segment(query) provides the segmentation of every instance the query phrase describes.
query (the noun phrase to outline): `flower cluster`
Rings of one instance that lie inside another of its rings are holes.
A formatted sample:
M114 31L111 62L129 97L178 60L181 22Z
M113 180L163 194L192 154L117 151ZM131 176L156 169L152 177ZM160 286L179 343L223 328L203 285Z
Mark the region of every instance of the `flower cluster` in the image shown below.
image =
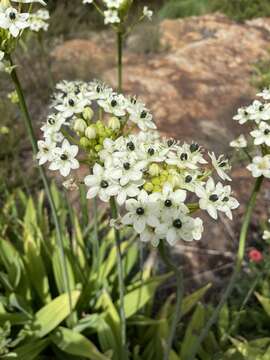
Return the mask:
M202 148L196 143L189 144L162 138L156 129L152 115L143 102L134 97L126 97L96 80L90 83L78 82L65 82L59 83L51 105L52 111L42 129L44 139L38 142L39 151L38 156L40 166L48 162L50 170L58 170L65 177L82 164L87 164L92 172L83 180L88 189L87 198L91 199L97 196L104 202L109 202L113 196L124 211L123 215L118 221L123 225L132 226L140 236L141 241L157 245L162 238L172 245L179 239L187 241L200 240L203 229L203 222L200 217L194 217L194 213L200 209L207 211L212 218L217 219L220 211L232 219L232 210L238 207L238 202L231 194L231 187L219 181L215 183L214 174L222 180L231 180L227 174L230 165L223 155L216 157L214 153L205 154ZM74 185L74 181L70 178L67 183Z
M45 21L49 18L47 11L42 11L40 10L33 14L30 12L32 3L37 2L43 5L47 5L44 1L40 0L11 0L11 2L8 0L1 0L0 5L0 39L2 43L6 40L10 38L12 39L17 38L22 34L23 30L28 28L35 31L43 30L47 29L47 25ZM28 10L24 10L24 4L30 4L30 8L28 5ZM16 3L20 4L17 7L11 3Z
M98 9L100 13L101 12L102 12L104 17L104 23L107 24L119 24L122 22L123 18L126 14L132 2L128 0L103 0L102 2L105 7L105 9L104 10L100 8L95 4L93 0L83 0L83 4L93 4L93 2ZM146 6L143 8L143 12L141 18L138 20L140 21L144 18L148 18L150 21L154 13Z
M250 154L247 152L252 161L246 168L252 172L252 176L256 178L262 176L270 179L270 101L270 89L265 89L256 95L262 99L260 100L255 100L248 106L238 109L238 113L232 118L240 123L238 124L249 124L252 128L250 132L250 140L249 142L255 153ZM245 148L248 146L248 142L244 136L245 135L239 135L241 136L230 144L232 147L241 148Z

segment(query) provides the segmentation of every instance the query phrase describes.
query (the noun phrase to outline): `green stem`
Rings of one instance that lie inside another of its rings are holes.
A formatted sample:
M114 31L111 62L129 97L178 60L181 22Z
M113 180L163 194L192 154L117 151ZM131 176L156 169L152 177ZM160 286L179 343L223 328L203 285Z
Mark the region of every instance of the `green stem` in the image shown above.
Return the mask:
M123 70L122 72L123 66L123 36L121 31L119 29L117 32L117 50L118 58L117 56L118 70L118 91L121 92L122 90L123 74L122 76Z
M99 223L98 214L98 207L97 200L98 199L94 198L93 203L94 222L94 238L93 245L94 263L96 271L98 272L100 267L100 263L99 244L99 238L98 221Z
M257 196L260 190L264 178L260 176L256 181L250 198L246 210L243 222L241 229L239 240L238 252L236 262L233 273L230 280L228 285L218 305L193 346L189 355L188 360L194 360L197 353L201 344L209 332L211 328L216 322L220 312L222 308L231 294L233 290L237 280L239 274L242 267L242 263L244 258L247 235L251 219L252 213L256 203Z
M124 286L124 278L122 262L121 245L120 234L119 230L115 229L115 238L117 254L117 258L118 278L119 293L120 299L120 308L121 330L122 351L121 358L121 359L125 359L127 358L126 339L126 321L124 303L124 297L125 293ZM111 196L110 202L112 217L113 219L117 219L118 215L118 212L116 203L115 199Z
M39 170L41 178L43 182L45 191L50 204L51 209L56 231L56 236L60 252L62 269L65 286L65 291L69 294L69 298L70 314L72 311L72 304L70 287L68 275L67 265L65 257L64 247L64 243L62 235L61 226L58 218L56 206L53 198L48 179L44 170L43 167L39 166ZM38 148L31 119L25 99L23 90L16 71L15 67L14 67L10 75L15 87L18 97L19 101L19 105L23 116L24 121L28 134L32 147L34 155L36 155L38 151ZM13 62L11 57L9 55L9 60L12 66L14 66Z
M177 326L181 318L181 309L183 298L184 289L183 286L183 274L181 269L174 265L172 261L168 250L164 242L160 242L159 247L159 252L163 261L167 268L175 274L176 280L177 291L176 292L176 298L175 313L174 311L169 336L167 342L167 346L165 350L163 360L169 360L172 347L176 332Z

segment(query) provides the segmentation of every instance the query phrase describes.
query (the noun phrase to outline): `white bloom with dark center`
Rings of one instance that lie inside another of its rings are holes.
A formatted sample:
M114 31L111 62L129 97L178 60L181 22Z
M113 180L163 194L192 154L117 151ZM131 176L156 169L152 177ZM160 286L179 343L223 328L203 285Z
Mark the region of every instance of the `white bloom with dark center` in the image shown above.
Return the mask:
M118 12L116 10L112 9L107 9L109 10L104 11L104 17L105 15L104 23L107 24L111 24L120 23L120 19L118 15Z
M54 160L55 154L56 143L50 141L46 139L45 141L40 140L40 141L37 142L38 148L39 150L37 154L37 158L39 161L39 165L42 165L46 163L46 162L50 162Z
M123 217L121 222L125 225L132 225L137 233L141 234L145 229L147 225L154 228L160 224L158 219L159 215L159 208L158 204L154 202L154 203L149 200L149 196L146 191L142 190L136 199L130 199L126 201L126 207L127 213Z
M71 117L76 114L82 113L84 109L86 106L91 104L90 100L83 98L85 97L80 96L76 96L70 95L72 96L66 96L63 101L62 104L55 105L55 109L62 113L63 118L67 118Z
M46 2L42 0L12 0L12 2L21 3L38 3L44 6L46 6Z
M126 100L124 96L123 95L119 95L112 93L111 95L110 92L108 96L104 99L98 100L98 104L103 108L105 112L112 114L118 117L123 117L126 113Z
M131 182L135 182L141 180L143 176L143 163L137 162L133 160L130 158L126 158L122 160L118 159L114 161L113 166L111 170L111 175L112 179L117 180L118 180L121 186L124 186Z
M117 202L121 207L126 202L127 198L133 198L137 197L140 193L140 188L143 184L144 182L143 180L141 181L134 182L132 183L128 183L127 185L123 186L119 186L118 191L117 197L116 198Z
M231 196L231 192L232 192L231 188L228 184L227 186L223 187L222 192L220 195L220 197L221 201L219 206L218 209L219 210L225 213L226 216L231 220L232 220L232 210L234 210L239 207L239 202L235 198Z
M148 129L152 129L152 130L156 129L156 126L153 121L153 117L149 110L147 109L143 103L137 102L135 104L131 105L128 107L128 111L130 115L129 120L133 122L143 131L147 131Z
M217 158L215 154L213 153L209 153L209 157L211 158L212 164L217 173L222 180L226 180L231 181L231 178L227 175L226 171L230 170L231 168L227 159L224 159L224 155L221 155Z
M29 14L27 13L19 13L15 8L11 7L8 7L4 12L0 13L0 28L6 29L10 32L12 36L16 38L20 33L20 31L25 29L29 27Z
M266 155L262 157L261 156L257 156L253 158L253 162L247 166L247 169L251 171L252 172L252 176L256 178L262 176L267 177L265 178L270 178L270 155Z
M172 246L176 244L177 241L182 240L187 241L191 241L195 239L200 240L201 236L203 230L202 223L199 218L198 220L191 217L176 210L172 214L171 220L164 223L157 227L156 231L161 238L165 238L168 243Z
M38 10L36 13L30 14L29 20L30 26L30 30L37 32L41 31L39 30L47 31L49 26L50 25L46 22L49 18L49 12L46 10Z
M270 118L270 105L268 104L264 104L257 100L255 100L251 105L246 108L247 113L248 112L250 120L252 120L258 123L263 120L269 120Z
M246 108L239 108L238 111L237 116L236 114L233 118L233 120L235 120L239 122L239 124L243 124L250 120L250 115L247 111Z
M61 148L57 146L54 150L54 158L49 167L49 169L54 171L59 170L61 175L65 177L69 175L71 171L71 170L78 169L79 167L79 163L77 159L75 157L77 156L78 152L78 146L70 144L67 139L65 139L62 144Z
M117 195L119 186L115 181L113 181L109 175L109 171L105 170L102 166L96 163L93 168L93 174L85 177L84 181L86 185L89 189L87 193L87 198L90 199L99 196L100 200L107 202L109 201L110 197Z
M260 122L258 129L251 131L251 136L255 138L254 140L254 144L257 145L265 144L268 146L270 146L270 125L269 125L265 122Z
M230 142L230 146L234 148L246 148L247 146L247 141L244 135L242 133L239 137L234 140Z
M45 137L46 136L49 134L59 132L61 128L65 123L66 119L61 115L63 114L52 114L48 116L46 124L44 124L41 128L41 129L44 133Z

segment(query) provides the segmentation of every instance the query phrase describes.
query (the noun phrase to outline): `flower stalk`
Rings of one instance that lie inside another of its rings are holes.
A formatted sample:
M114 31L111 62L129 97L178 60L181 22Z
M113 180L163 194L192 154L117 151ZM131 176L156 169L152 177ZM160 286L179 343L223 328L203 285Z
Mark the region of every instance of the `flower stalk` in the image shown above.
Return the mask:
M170 360L170 354L175 336L177 326L181 318L181 310L183 298L184 289L183 284L183 274L181 268L177 267L172 261L168 249L162 240L158 248L161 257L165 265L167 266L168 270L173 272L175 276L176 280L176 297L175 312L174 312L168 339L167 340L167 345L165 350L163 360Z
M221 300L199 336L196 341L191 350L188 360L194 360L200 346L209 332L211 328L217 320L220 312L222 308L225 304L232 292L234 288L239 274L241 270L244 257L247 237L249 227L252 215L256 202L257 196L261 188L264 178L262 175L261 177L257 178L247 206L245 214L240 233L238 251L235 265L233 273L225 291L222 296Z
M65 291L69 294L69 300L70 314L72 311L72 305L71 292L68 275L67 265L65 257L64 244L62 234L61 227L58 216L56 207L49 184L49 182L45 172L42 166L38 166L40 175L44 185L45 192L47 196L51 209L56 231L56 238L58 242L58 246L60 251L62 272L63 274ZM36 155L38 151L38 148L31 119L26 102L21 84L16 71L16 68L13 63L11 56L9 55L9 60L11 65L13 69L10 74L11 78L13 82L18 96L20 109L21 111L31 144L34 155Z

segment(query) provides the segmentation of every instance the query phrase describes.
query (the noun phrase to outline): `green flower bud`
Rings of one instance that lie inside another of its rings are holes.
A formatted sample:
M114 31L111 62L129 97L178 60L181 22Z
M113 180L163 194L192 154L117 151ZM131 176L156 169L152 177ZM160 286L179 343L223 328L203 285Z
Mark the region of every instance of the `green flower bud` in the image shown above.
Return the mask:
M96 138L97 134L96 129L94 125L90 125L92 126L88 126L85 131L85 136L89 139L91 140Z
M160 185L160 179L158 177L154 177L152 180L152 184L156 186L156 185Z
M101 151L103 147L101 146L103 145L96 145L95 148L96 153L97 152Z
M82 148L88 148L86 147L90 146L90 142L89 141L86 137L82 137L80 140L80 146L84 147Z
M87 124L83 119L79 118L80 119L76 119L74 125L74 131L78 132L79 133L84 133L85 129L87 128Z
M181 185L181 183L180 179L178 175L169 175L168 179L173 188L174 188Z
M148 173L151 175L149 176L155 177L159 175L160 173L160 169L158 164L151 164L149 168Z
M109 120L108 126L110 126L108 127L114 131L118 131L120 129L121 125L120 120L116 117L111 117Z
M94 116L94 112L91 107L86 107L83 112L83 118L88 121L92 120L93 116Z
M153 189L153 192L161 192L161 187L157 185L155 185Z
M154 187L152 183L148 182L144 184L144 190L150 193L151 192L153 191Z

